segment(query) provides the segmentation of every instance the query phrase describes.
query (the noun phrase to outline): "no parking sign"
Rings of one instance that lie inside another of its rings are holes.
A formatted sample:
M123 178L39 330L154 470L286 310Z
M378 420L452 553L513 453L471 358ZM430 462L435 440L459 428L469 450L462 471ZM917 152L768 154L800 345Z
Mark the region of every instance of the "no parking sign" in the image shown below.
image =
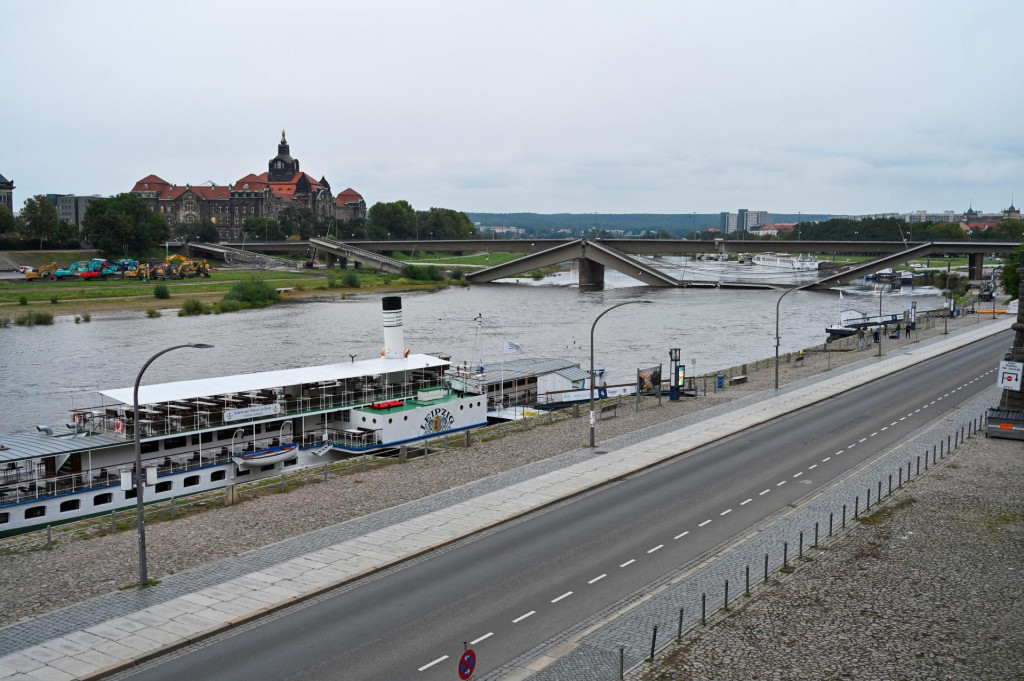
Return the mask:
M458 674L459 672L459 678L464 681L471 678L474 672L476 661L475 651L471 649L467 649L463 654L459 661Z
M1022 370L1024 370L1024 364L1019 362L1005 361L1000 361L999 386L1005 390L1010 390L1021 391L1021 382Z

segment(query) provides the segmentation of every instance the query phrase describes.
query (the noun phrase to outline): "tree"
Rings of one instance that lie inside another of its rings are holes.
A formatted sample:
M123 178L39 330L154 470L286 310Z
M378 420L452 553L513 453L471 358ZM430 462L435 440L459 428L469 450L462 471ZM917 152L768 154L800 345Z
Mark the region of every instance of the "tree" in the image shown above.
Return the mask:
M198 223L180 223L174 227L174 235L184 238L188 241L193 241L197 240L212 243L216 243L220 240L220 236L219 232L214 224L208 220Z
M1024 253L1024 247L1008 257L1005 262L1000 278L1001 284L1004 290L1012 299L1018 296L1020 284L1020 275L1019 271Z
M467 215L463 212L450 209L432 207L429 211L420 211L415 214L419 224L419 233L421 238L432 233L432 239L465 239L478 237L478 231Z
M380 202L373 205L368 212L368 237L372 239L402 239L415 238L417 233L417 215L410 204L404 200L386 203ZM420 235L428 234L430 230L422 223L422 213L419 228Z
M81 234L79 229L75 225L63 220L60 220L57 227L51 237L51 239L54 243L78 246L81 238Z
M140 255L169 239L169 229L163 216L152 212L144 200L132 193L123 193L110 198L94 200L87 209L83 222L83 236L91 242L106 255Z
M305 207L300 207L290 206L283 209L279 212L280 233L285 237L295 235L299 235L301 239L306 239L316 232L317 222L311 210Z
M60 221L56 206L44 195L37 195L26 200L21 212L21 217L24 224L23 233L30 238L39 238L39 249L42 250L43 242L50 239L56 231Z
M13 214L14 213L4 205L0 207L0 234L7 234L22 233L24 228L21 219Z
M246 234L252 237L265 240L280 240L284 238L282 234L281 226L277 221L270 218L260 217L251 217L245 219L242 226L242 231Z

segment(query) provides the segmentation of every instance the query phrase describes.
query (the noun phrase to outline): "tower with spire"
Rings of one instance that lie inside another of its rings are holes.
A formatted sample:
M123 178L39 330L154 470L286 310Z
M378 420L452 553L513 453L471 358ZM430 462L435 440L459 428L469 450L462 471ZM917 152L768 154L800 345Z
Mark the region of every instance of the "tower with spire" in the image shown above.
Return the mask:
M281 140L278 146L278 154L268 162L268 181L273 182L290 182L299 171L300 165L298 159L291 158L289 145L286 139L285 130L282 130Z

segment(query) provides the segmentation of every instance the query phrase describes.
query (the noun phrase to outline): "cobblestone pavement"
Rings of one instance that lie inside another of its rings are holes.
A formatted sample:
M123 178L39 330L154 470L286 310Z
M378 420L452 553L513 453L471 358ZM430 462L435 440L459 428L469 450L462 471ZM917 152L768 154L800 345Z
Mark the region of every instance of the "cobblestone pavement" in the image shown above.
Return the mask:
M533 681L618 678L620 647L629 678L647 681L666 679L940 678L930 666L931 675L901 676L903 667L885 668L899 658L892 651L918 652L913 641L932 635L939 646L966 609L975 614L967 622L985 618L977 604L989 602L984 581L963 583L962 572L970 568L973 545L961 536L972 520L959 514L990 493L990 488L962 492L953 505L942 501L961 478L950 474L985 458L989 448L999 451L982 477L1000 484L993 497L977 507L990 509L985 517L1005 520L1005 532L986 553L999 553L1003 565L993 569L1000 576L991 597L1000 604L997 620L1011 617L1020 598L1008 586L1018 580L1024 503L1010 492L1020 489L1020 443L974 437L944 454L947 437L955 444L962 425L966 434L986 406L997 401L999 389L992 388L947 418L916 433L903 445L884 453L805 502L755 526L740 542L730 541L716 551L653 582L482 679L529 678ZM916 530L901 524L899 533L885 529L889 511L877 512L877 483L882 482L883 509L912 505L921 516L942 515L958 519L959 527L933 530L945 538L935 542L924 531L908 545ZM903 606L886 604L904 597L920 599L914 609L940 619L944 625L916 631L917 624L900 627ZM659 650L676 635L682 607L684 641L696 641L660 652L655 673L643 660L649 656L654 625L659 627ZM913 556L884 562L858 559L879 554L879 539L892 536L894 542L914 550ZM1017 622L1015 633L1006 627L1006 649L1015 649L1015 664L1002 667L1015 670L1021 665L1024 626ZM959 634L969 651L986 644L991 629ZM866 524L854 519L856 502L863 518L869 487L876 516ZM543 660L548 651L576 645L568 654L553 660ZM730 614L722 613L725 580L730 580ZM788 545L788 563L796 574L783 575L783 541ZM742 597L748 567L754 599ZM706 596L707 630L700 625L702 596ZM1010 675L969 675L951 678L1021 678ZM999 472L1016 451L1018 457L1002 479ZM947 561L954 547L960 548L960 559L951 565ZM815 581L817 571L829 571L824 587ZM922 458L934 448L937 462L925 464ZM820 530L819 549L813 549L815 522ZM535 674L522 673L528 667L536 668L545 661L550 663ZM763 584L765 555L770 575L767 587ZM874 527L877 518L879 531L865 537L865 527ZM888 474L893 474L894 493L888 494ZM828 537L829 514L834 519L833 537ZM804 532L803 560L800 556L799 533ZM830 597L837 584L851 587ZM846 532L842 527L843 505L847 512ZM746 612L755 612L753 623L746 621ZM950 593L949 582L962 584ZM834 628L821 626L826 617ZM910 483L905 474L910 463Z

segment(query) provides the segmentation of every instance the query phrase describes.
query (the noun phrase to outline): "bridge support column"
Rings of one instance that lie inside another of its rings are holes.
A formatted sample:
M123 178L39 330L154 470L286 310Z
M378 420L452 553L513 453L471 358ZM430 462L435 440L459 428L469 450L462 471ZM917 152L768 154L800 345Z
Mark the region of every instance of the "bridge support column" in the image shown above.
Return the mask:
M983 269L984 253L971 253L968 258L968 276L970 280L979 280L983 278Z
M579 287L594 290L602 290L604 286L604 279L605 265L586 258L578 258L579 268Z
M357 260L353 260L353 263L354 269L359 269L363 266L361 262Z
M345 270L347 267L348 258L341 256L336 256L338 263L338 265L341 270Z
M335 266L336 256L329 251L325 253L325 263L327 269L331 269Z

